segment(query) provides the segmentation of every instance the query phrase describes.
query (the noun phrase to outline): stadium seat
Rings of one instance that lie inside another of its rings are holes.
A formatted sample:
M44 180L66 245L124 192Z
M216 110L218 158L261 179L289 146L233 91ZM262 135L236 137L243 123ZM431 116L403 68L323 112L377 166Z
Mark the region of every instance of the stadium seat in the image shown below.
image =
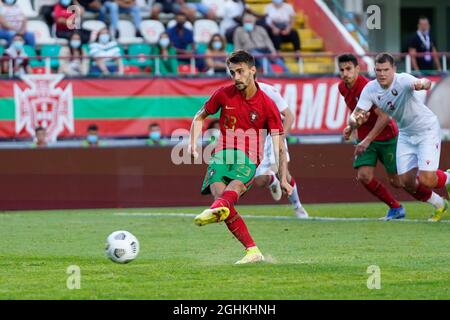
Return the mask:
M34 18L38 16L38 12L33 9L31 2L31 0L17 0L17 3L16 3L21 9L24 14L27 18Z
M167 24L167 28L171 28L175 26L176 25L176 21L177 20L174 19L170 20ZM189 21L185 21L187 22L183 25L188 29L193 30L193 26L191 22Z
M223 17L226 1L222 0L202 0L202 3L208 7L208 8L214 12L217 17Z
M140 37L136 37L136 30L132 22L131 22L127 20L119 20L118 28L119 32L119 36L118 41L121 44L128 45L126 44L142 43L144 39Z
M46 72L46 71L45 67L32 67L31 70L32 68L32 73L35 74L45 74Z
M131 44L128 48L128 55L131 56L147 56L151 54L152 50L150 45L146 44ZM131 65L139 67L147 67L152 65L152 62L150 58L146 57L133 57L129 59Z
M199 43L208 43L214 33L219 33L219 27L215 21L207 19L199 19L194 22L194 42Z
M59 67L59 60L58 58L60 54L61 46L62 45L56 44L52 45L43 45L41 48L41 56L44 57L51 57L50 62L50 67L53 69L58 69ZM45 64L45 59L44 62Z
M37 55L36 50L32 47L28 45L24 45L24 48L25 52L30 58L37 57ZM39 59L29 59L31 68L40 67L44 67L45 65L43 61Z
M100 30L107 27L105 23L99 20L87 20L82 23L82 28L91 31L91 41L95 39L99 30Z
M166 30L164 26L160 21L156 20L143 20L141 23L140 27L140 31L144 38L146 42L153 44L157 42L158 42L161 33L162 33Z
M50 31L46 23L42 21L38 20L32 20L27 22L27 31L32 32L34 33L37 45L50 44L54 44L56 43L56 39L51 37Z

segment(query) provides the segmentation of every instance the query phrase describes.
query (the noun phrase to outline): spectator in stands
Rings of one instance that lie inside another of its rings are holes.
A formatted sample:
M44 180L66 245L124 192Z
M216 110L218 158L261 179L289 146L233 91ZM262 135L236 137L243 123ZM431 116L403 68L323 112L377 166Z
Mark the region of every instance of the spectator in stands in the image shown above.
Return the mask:
M60 0L39 0L40 10L39 8L39 13L43 18L44 22L48 25L49 29L51 29L54 22L53 15L53 11L55 6L58 2ZM35 2L35 7L36 5L36 0Z
M169 37L175 48L178 55L189 54L195 51L195 47L193 35L193 31L186 27L185 26L187 19L186 15L183 13L176 13L176 25L173 27L167 30ZM185 63L189 63L190 59L179 59L179 62Z
M46 147L48 146L46 129L44 128L45 127L39 126L35 128L35 136L34 141L31 146L31 147L35 148L39 148Z
M89 60L87 56L86 52L82 47L82 43L80 35L76 32L71 35L68 46L64 46L61 50L59 54L61 56L59 66L59 72L69 76L73 76L86 75L88 71L89 65Z
M87 130L87 134L86 138L83 142L83 146L88 147L96 147L100 146L100 143L98 133L99 129L97 125L98 124L92 124L88 126Z
M106 22L106 17L108 12L108 18L110 22L110 30L113 37L116 38L118 37L118 31L119 9L117 3L113 1L109 0L73 0L74 4L82 6L85 10L91 12L100 14L98 16L99 20Z
M79 28L77 30L75 25L71 26L70 25L76 23L72 17L74 13L66 9L75 3L71 0L59 0L59 2L54 6L52 14L56 28L56 36L59 38L63 38L69 40L72 34L76 31L81 38L82 43L88 43L90 39L91 31Z
M156 0L153 4L151 10L151 17L152 19L159 20L159 14L162 12L168 14L175 14L180 11L180 6L177 2L179 1L177 0Z
M254 55L255 57L256 64L258 68L262 67L267 70L268 73L273 73L273 69L270 63L274 63L280 66L287 74L289 71L281 57L256 57L259 55L269 54L276 56L277 52L267 32L264 27L255 24L257 20L255 16L248 13L244 15L243 22L243 26L236 29L234 33L234 45L235 49L242 49L247 51Z
M226 39L228 43L233 43L233 35L236 28L242 25L242 17L245 11L246 6L244 0L233 0L231 1L227 1L224 6L224 10L222 19L220 23L220 32Z
M12 66L12 72L15 76L19 76L23 74L31 73L31 68L29 65L29 59L24 49L24 40L22 36L17 33L13 38L11 45L5 51L3 55L3 62L2 68L4 73L10 73L10 67Z
M139 30L142 19L140 9L136 2L136 0L115 0L118 6L119 13L122 14L129 14L131 17L136 30L136 35L137 37L141 37L140 31ZM117 23L119 19L117 15ZM118 24L118 22L115 27L116 29Z
M208 48L205 54L206 65L208 69L207 73L209 74L222 73L226 73L227 67L225 60L227 54L225 49L226 45L226 40L219 34L214 34L211 38L208 44Z
M165 31L160 36L158 44L155 48L154 55L160 55L160 59L154 59L154 65L152 69L154 73L158 72L159 75L173 75L177 74L178 64L178 60L174 57L168 57L176 55L176 51L171 42L169 36Z
M213 20L217 18L213 10L210 9L206 4L202 3L202 0L183 0L179 2L183 2L185 3L187 8L187 12L186 13L190 21L195 21L197 13L198 11L204 18Z
M181 13L185 14L190 21L194 21L196 18L197 11L201 13L204 16L209 19L216 19L214 12L199 0L156 0L152 7L152 12L151 14L152 18L158 20L159 18L159 14L162 12L167 14L168 13L176 14Z
M107 75L112 73L116 73L120 75L124 74L124 67L121 54L120 49L116 41L112 40L111 36L107 28L102 28L98 33L96 41L90 44L89 49L89 54L94 60L95 64L91 68L90 73Z
M157 123L153 123L149 125L149 133L147 143L147 145L152 146L163 146L168 144L168 140L163 137L162 137L160 125Z
M35 47L35 37L33 33L27 31L27 19L24 14L21 8L16 4L16 0L3 0L3 6L0 6L0 39L4 39L10 44L13 38L17 34L22 35L24 40L26 44Z
M267 5L265 9L266 19L266 23L269 34L276 50L279 51L282 43L292 43L295 52L300 54L300 39L298 33L294 28L295 20L295 12L291 4L285 3L284 0L273 0L272 3Z
M429 21L427 17L421 16L418 22L418 29L414 35L410 39L408 45L408 52L411 57L411 61L413 70L417 71L432 70L436 70L440 71L442 70L434 39L430 36L430 25ZM421 56L416 55L419 53Z

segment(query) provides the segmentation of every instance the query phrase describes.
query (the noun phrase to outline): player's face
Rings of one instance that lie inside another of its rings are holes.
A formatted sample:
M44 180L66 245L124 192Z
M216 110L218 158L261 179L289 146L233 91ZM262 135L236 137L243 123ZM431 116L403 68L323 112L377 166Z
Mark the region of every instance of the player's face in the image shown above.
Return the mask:
M46 135L45 131L41 130L37 132L36 133L36 140L41 143L44 143L46 139Z
M339 67L340 77L344 82L347 85L351 85L355 82L360 70L359 66L355 66L352 62L348 61L350 62L344 62L339 64Z
M256 72L256 67L254 66L250 67L245 63L240 63L236 64L230 63L228 67L229 67L230 74L232 78L235 83L236 88L240 91L244 91L253 81L254 83L254 76Z
M391 65L388 61L384 63L376 63L375 67L375 71L377 80L380 84L382 87L386 87L390 86L394 78L394 77L396 70L395 66Z

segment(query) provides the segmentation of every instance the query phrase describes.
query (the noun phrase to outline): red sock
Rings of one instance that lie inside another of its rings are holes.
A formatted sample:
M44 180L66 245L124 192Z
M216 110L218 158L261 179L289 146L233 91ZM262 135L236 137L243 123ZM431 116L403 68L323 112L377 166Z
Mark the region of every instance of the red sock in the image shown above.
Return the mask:
M374 178L367 184L363 184L369 192L370 192L374 195L379 199L385 203L391 208L398 208L402 206L400 204L392 195L379 181Z
M226 224L231 233L244 245L246 249L255 246L255 242L253 240L243 219L237 212L233 206L230 210L230 214L225 221Z
M436 187L434 188L442 188L446 185L447 177L446 173L443 171L438 169L436 172L437 178L438 178Z
M224 191L222 195L216 199L210 207L211 208L222 207L226 207L230 209L237 203L238 198L238 194L234 191Z
M273 183L275 179L273 173L272 175L271 173L270 178L268 185L269 186Z
M430 199L430 198L432 194L432 190L419 183L415 192L410 194L416 199L420 201L425 202Z
M290 184L292 187L295 187L296 182L295 181L293 177L291 177Z

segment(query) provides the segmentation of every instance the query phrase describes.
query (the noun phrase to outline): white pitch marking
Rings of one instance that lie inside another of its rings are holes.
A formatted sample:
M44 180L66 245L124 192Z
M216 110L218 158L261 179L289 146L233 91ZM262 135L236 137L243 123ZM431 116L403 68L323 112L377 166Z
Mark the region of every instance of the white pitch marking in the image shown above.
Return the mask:
M257 219L276 220L284 220L307 221L366 221L370 222L375 221L387 222L380 219L374 218L348 218L326 217L310 217L306 219L300 219L295 217L285 216L270 216L248 215L242 215L243 218ZM198 214L184 213L162 213L154 212L156 213L144 212L117 212L112 215L121 216L150 217L194 217ZM425 220L417 219L401 219L399 220L390 220L393 222L431 223L436 223ZM449 223L450 220L443 220L439 223Z

